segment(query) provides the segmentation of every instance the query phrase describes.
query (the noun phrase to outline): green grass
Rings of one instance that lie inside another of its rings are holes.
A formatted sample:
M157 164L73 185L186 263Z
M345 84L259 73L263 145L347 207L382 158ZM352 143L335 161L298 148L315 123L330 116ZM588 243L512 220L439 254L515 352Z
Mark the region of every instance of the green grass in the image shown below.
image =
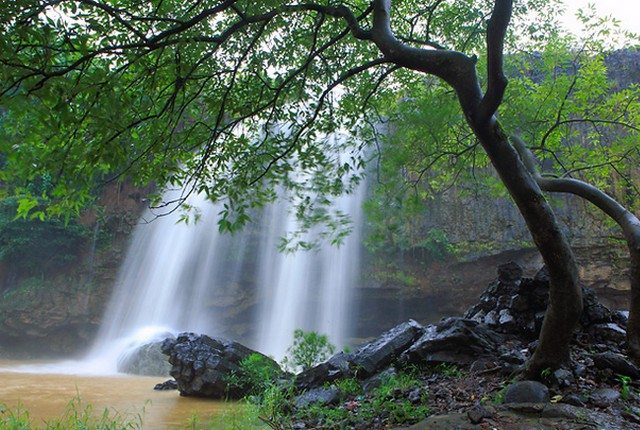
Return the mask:
M354 379L347 379L339 381L333 384L341 391L341 402L353 397L355 403L352 411L342 407L324 406L316 404L308 406L299 412L297 418L316 422L319 428L330 430L341 430L361 421L369 421L382 414L386 415L388 424L399 425L406 425L415 423L427 417L431 413L427 404L427 395L426 388L422 382L411 373L401 373L397 375L390 375L376 388L365 396L358 381ZM422 391L420 400L417 404L413 404L404 397L407 393L419 387Z
M265 424L260 418L258 409L254 404L247 403L237 407L233 408L221 414L215 416L204 422L196 414L189 418L184 429L195 430L205 429L210 430L254 430L265 428Z
M117 412L106 409L100 414L96 414L91 405L83 405L79 397L74 397L69 403L62 415L43 422L34 422L29 412L21 404L12 409L0 403L0 430L33 430L37 429L50 430L133 430L142 428L144 409L133 417L121 415Z

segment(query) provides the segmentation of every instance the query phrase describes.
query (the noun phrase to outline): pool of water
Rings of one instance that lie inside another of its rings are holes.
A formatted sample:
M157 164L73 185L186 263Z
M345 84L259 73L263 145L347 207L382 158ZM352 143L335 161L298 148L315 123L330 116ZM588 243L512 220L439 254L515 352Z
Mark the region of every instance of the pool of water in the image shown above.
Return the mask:
M123 375L101 376L46 373L38 373L34 370L41 365L44 370L49 368L48 363L30 363L0 360L0 402L13 410L19 405L28 411L35 425L62 415L71 401L75 398L81 399L81 409L90 404L95 414L101 414L105 409L133 419L142 413L144 429L156 430L186 428L191 417L197 416L202 423L231 412L238 405L204 399L181 397L177 390L165 391L152 390L155 384L168 378ZM28 372L21 371L26 363L30 367Z

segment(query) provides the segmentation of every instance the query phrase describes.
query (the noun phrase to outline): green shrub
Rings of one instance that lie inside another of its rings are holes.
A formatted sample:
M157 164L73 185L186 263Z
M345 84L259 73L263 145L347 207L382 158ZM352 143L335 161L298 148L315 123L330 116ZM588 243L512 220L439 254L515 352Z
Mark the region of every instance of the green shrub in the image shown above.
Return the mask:
M300 369L304 371L328 359L335 351L335 346L329 342L328 337L314 332L305 332L300 329L294 330L294 343L287 351L287 357L283 361L283 365L294 370Z
M279 377L281 372L276 363L263 355L258 353L252 353L241 361L239 371L233 373L227 377L227 384L232 387L240 387L248 390L249 395L254 396L259 396L271 386Z
M426 418L430 413L430 409L426 404L428 395L424 389L417 405L412 403L405 398L409 392L417 388L423 389L423 383L413 375L409 373L401 373L397 375L391 375L383 380L380 386L374 389L367 395L363 395L360 383L355 379L346 379L338 381L334 384L341 392L343 401L351 397L357 402L352 411L345 408L336 408L332 406L311 405L298 412L301 418L316 422L319 428L341 430L357 422L371 420L375 417L385 413L388 417L389 424L398 425L411 424Z

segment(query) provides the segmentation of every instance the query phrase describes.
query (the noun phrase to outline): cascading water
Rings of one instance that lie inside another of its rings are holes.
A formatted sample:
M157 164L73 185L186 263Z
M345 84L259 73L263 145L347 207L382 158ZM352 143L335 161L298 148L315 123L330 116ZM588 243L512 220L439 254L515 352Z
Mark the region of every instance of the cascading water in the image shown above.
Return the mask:
M221 286L236 283L240 274L246 240L242 232L232 236L219 234L216 225L219 207L208 202L201 196L193 196L188 203L200 210L199 222L188 224L179 221L180 212L176 211L148 222L143 222L155 216L150 211L141 217L143 221L135 228L127 254L120 271L95 344L85 361L92 369L107 373L116 372L118 358L129 349L143 343L165 337L167 333L175 333L188 330L215 334L217 330L215 316L207 311L209 292Z
M365 187L362 183L353 194L340 196L334 203L334 208L343 213L349 214L354 227L351 233L339 247L324 242L320 243L320 249L315 251L300 251L289 254L277 252L273 245L278 237L296 227L296 217L279 204L271 207L264 219L263 231L272 241L261 251L259 285L262 305L258 313L259 337L256 345L259 350L278 359L283 358L292 342L294 329L300 328L328 335L331 342L339 346L344 346L350 329L350 311L353 307L351 293L359 275L362 208Z
M224 322L214 310L219 292L233 292L233 285L247 283L258 301L254 313L245 315L246 323L255 325L254 339L242 339L251 346L278 359L283 358L297 328L316 331L327 335L334 344L343 346L350 328L351 292L359 274L360 233L362 222L362 203L365 188L362 183L354 193L337 198L334 204L336 209L350 216L355 228L340 247L321 242L320 250L283 253L276 248L280 238L297 227L289 202L283 198L265 208L256 219L261 220L251 232L247 229L232 235L218 233L217 222L220 207L199 196L190 197L189 204L200 210L200 221L191 224L179 223L180 211L146 222L155 215L148 211L135 229L123 264L121 268L96 341L86 359L79 363L70 363L30 369L34 371L105 374L116 373L118 361L136 346L165 337L170 332L193 331L217 336L225 332ZM164 200L171 201L172 195L167 193Z

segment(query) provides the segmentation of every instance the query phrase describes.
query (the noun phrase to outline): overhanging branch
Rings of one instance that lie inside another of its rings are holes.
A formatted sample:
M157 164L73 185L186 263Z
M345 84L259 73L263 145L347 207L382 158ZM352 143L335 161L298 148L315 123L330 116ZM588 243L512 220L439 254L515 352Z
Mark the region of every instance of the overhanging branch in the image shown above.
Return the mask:
M507 84L507 79L504 74L503 65L504 40L506 36L506 32L511 18L512 10L512 0L495 0L493 12L489 20L487 30L487 89L478 109L477 118L478 123L482 124L489 120L496 112L502 101Z

